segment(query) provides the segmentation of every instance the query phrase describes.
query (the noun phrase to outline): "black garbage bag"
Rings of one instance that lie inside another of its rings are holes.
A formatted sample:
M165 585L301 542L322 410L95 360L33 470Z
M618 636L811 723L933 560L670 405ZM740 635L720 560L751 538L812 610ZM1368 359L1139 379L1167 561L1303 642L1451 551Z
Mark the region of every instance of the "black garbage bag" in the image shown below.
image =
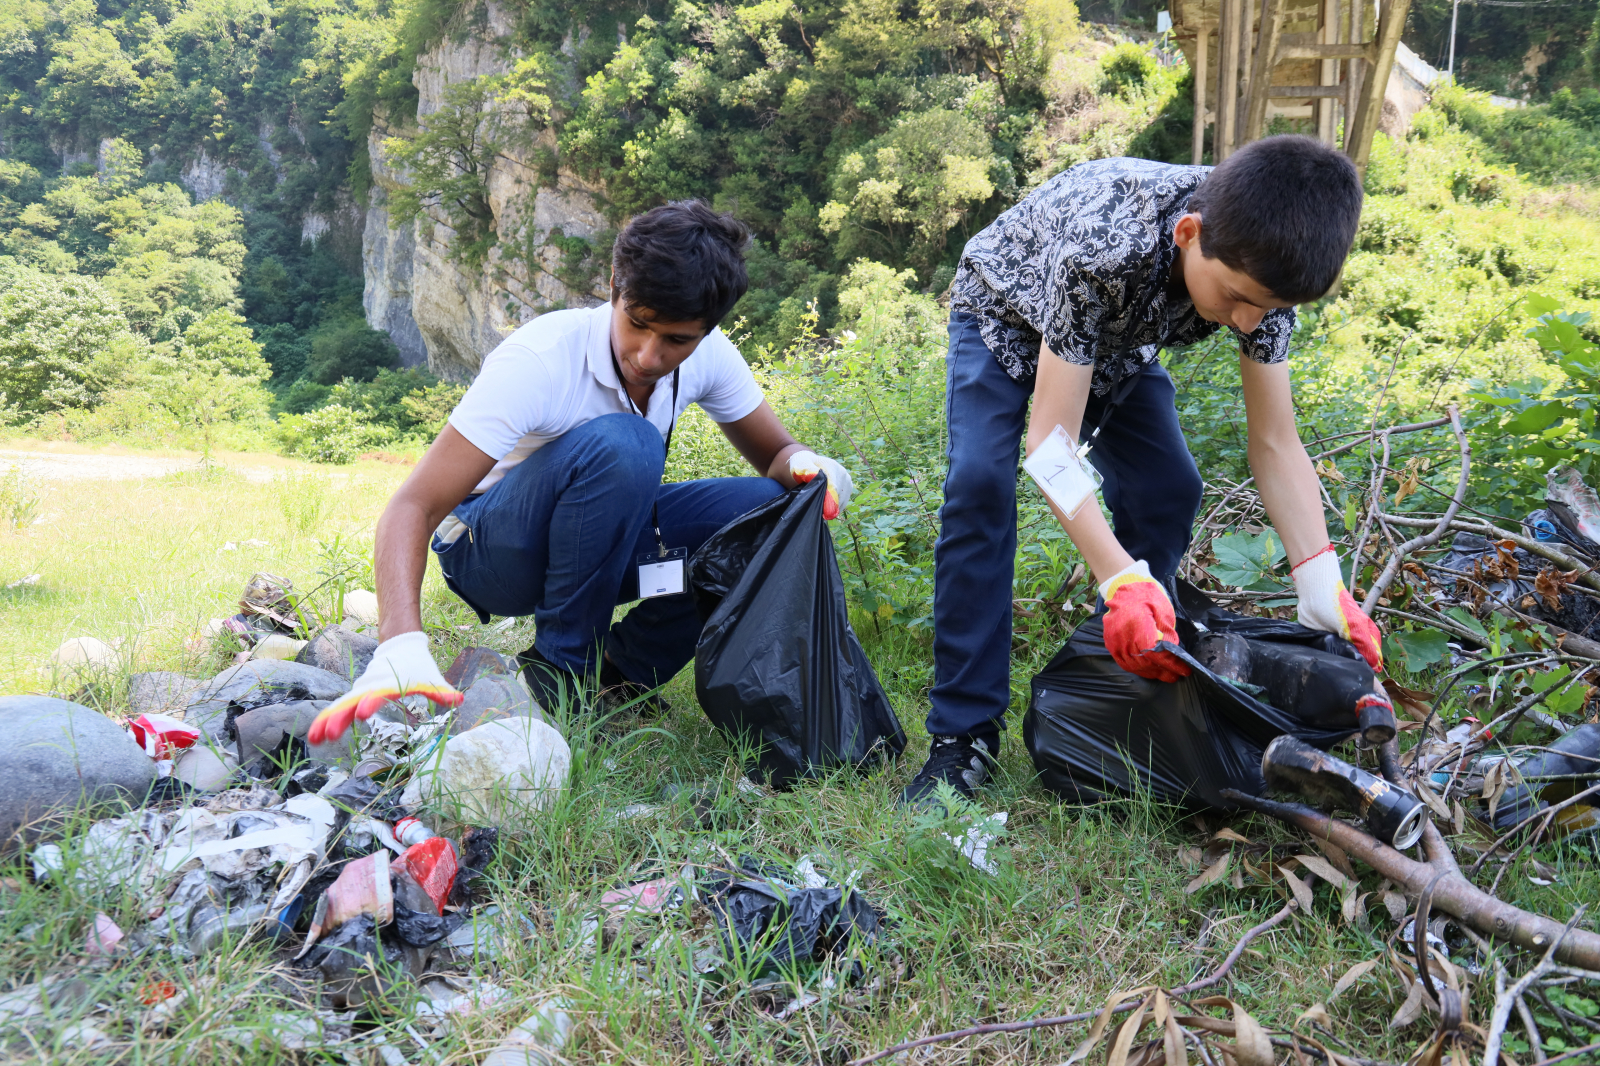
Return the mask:
M1286 621L1243 617L1216 606L1202 593L1180 580L1174 599L1181 645L1163 645L1191 665L1191 676L1173 684L1147 680L1120 669L1104 645L1101 615L1086 620L1032 682L1030 705L1023 724L1025 741L1044 785L1074 803L1145 792L1160 801L1190 806L1234 807L1220 795L1227 788L1258 796L1266 790L1261 768L1262 753L1275 737L1288 734L1323 750L1362 731L1374 742L1394 735L1393 709L1373 673L1352 645L1336 636Z
M906 737L849 623L842 579L823 515L826 479L821 477L742 516L715 533L690 560L689 582L705 624L696 649L695 676L698 700L712 722L728 733L760 742L758 762L749 775L779 788L843 765L864 767L904 751Z
M715 917L729 955L748 954L756 971L783 970L803 961L820 961L829 955L841 960L851 957L851 948L872 943L881 929L882 919L875 907L857 892L836 887L798 888L763 870L741 869L748 877L724 874L701 884L705 900ZM858 978L862 972L859 961L851 959L851 970Z

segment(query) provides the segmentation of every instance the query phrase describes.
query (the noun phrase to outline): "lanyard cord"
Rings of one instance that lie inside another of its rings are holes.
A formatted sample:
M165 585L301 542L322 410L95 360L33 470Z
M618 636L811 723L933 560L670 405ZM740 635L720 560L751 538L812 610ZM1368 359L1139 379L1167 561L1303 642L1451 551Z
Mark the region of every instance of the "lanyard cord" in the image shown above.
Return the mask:
M674 370L672 380L672 416L665 439L665 453L670 454L671 441L675 427L679 389L680 368ZM659 524L658 500L652 499L651 519L652 527L656 537L661 558L666 558L667 551ZM619 364L613 352L611 358L614 371L631 410L640 417L646 417L639 409L627 389L627 384L621 373Z
M1094 429L1078 450L1077 454L1080 459L1086 458L1093 446L1096 439L1117 408L1132 390L1133 386L1137 383L1138 374L1128 375L1126 361L1119 363L1117 372L1108 391L1109 399Z

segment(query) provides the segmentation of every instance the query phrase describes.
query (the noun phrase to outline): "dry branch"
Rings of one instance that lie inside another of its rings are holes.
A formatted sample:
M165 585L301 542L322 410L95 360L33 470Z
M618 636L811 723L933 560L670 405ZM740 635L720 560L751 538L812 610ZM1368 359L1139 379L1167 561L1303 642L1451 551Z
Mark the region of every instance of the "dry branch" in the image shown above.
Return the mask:
M1228 789L1221 794L1236 804L1274 817L1339 847L1406 889L1408 895L1417 896L1437 877L1433 892L1433 905L1481 934L1512 943L1524 949L1543 951L1557 944L1554 960L1588 969L1600 969L1600 934L1575 929L1563 939L1562 924L1495 899L1455 871L1444 868L1442 863L1421 863L1387 846L1361 830L1305 806L1263 799Z
M1448 417L1460 451L1460 471L1457 488L1445 512L1431 531L1405 542L1392 552L1385 568L1368 593L1361 608L1369 614L1379 598L1395 579L1409 553L1438 543L1450 526L1465 499L1471 470L1471 448L1461 424L1458 410L1454 404L1448 407ZM1360 569L1359 547L1354 566ZM1374 499L1374 512L1378 508Z

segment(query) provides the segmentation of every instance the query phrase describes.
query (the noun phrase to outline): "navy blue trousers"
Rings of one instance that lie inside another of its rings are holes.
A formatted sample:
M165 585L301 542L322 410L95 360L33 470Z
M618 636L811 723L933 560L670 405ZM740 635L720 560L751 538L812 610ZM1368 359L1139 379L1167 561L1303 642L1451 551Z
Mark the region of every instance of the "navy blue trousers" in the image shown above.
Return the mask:
M702 625L690 593L644 599L613 627L614 607L638 599L637 557L658 550L650 523L652 501L656 502L665 546L694 552L723 525L785 491L778 482L762 477L708 479L662 485L666 449L658 429L632 413L596 417L536 451L483 494L464 501L454 512L472 531L449 544L432 543L448 586L481 615L535 616L535 647L551 662L589 677L596 671L602 651L629 680L648 685L665 683L692 659Z
M947 365L948 468L935 555L934 628L935 681L926 728L931 735L952 735L1002 731L1010 696L1013 579L1017 541L1016 487L1033 381L1015 382L1002 369L980 335L976 316L956 311L950 317ZM1202 482L1178 423L1172 381L1159 363L1147 366L1101 432L1090 458L1104 478L1103 493L1119 543L1136 559L1145 559L1158 580L1170 579L1189 544L1202 490ZM1106 401L1092 393L1086 409L1084 435L1100 424Z

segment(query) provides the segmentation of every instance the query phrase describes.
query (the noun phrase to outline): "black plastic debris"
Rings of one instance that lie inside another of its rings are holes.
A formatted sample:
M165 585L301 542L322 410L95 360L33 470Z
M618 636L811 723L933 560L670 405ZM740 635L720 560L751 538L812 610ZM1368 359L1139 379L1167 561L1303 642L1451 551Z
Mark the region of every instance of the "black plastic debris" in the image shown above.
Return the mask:
M393 926L400 940L414 947L425 947L440 941L456 930L462 923L462 918L454 914L441 916L420 910L414 910L395 900Z
M352 776L321 794L338 808L342 808L354 813L361 813L391 824L406 816L410 812L398 801L403 790L400 786L387 787L365 775Z
M1162 802L1232 808L1220 793L1227 788L1259 796L1267 787L1260 768L1263 751L1278 736L1287 734L1323 750L1361 732L1378 737L1394 735L1393 707L1353 645L1333 635L1283 620L1247 618L1222 609L1189 583L1178 581L1173 591L1180 645L1162 645L1189 664L1193 675L1173 684L1148 680L1122 670L1104 647L1101 615L1083 622L1047 666L1032 680L1030 705L1023 724L1024 738L1045 786L1074 802L1090 802L1114 795L1145 793ZM1223 672L1213 670L1198 655L1206 654Z
M1590 723L1570 730L1547 748L1534 754L1516 767L1517 783L1508 786L1495 805L1492 823L1497 831L1504 832L1532 818L1549 807L1593 785L1600 776L1600 724ZM1594 816L1575 803L1570 822L1594 821ZM1572 831L1592 826L1585 824L1557 826ZM1536 819L1527 826L1530 830L1539 823ZM1487 819L1487 807L1478 816ZM1538 780L1553 777L1558 780ZM1600 807L1599 802L1589 808Z
M712 722L727 733L757 741L761 747L750 776L779 788L843 765L862 767L903 752L906 737L849 622L843 583L823 514L826 478L819 478L738 518L713 535L690 560L689 584L705 624L696 650L695 675L698 700Z
M1423 564L1433 579L1459 601L1478 607L1507 607L1576 634L1600 639L1600 604L1585 594L1566 591L1554 596L1554 607L1538 591L1537 580L1541 571L1554 568L1554 564L1520 547L1510 548L1475 534L1462 532L1454 536L1450 551L1442 560ZM1574 548L1561 534L1538 538L1552 541L1552 546L1569 552ZM1551 513L1537 511L1528 517L1536 535L1541 531L1535 516L1544 515L1543 521L1550 525Z
M748 869L739 872L755 875L741 878L726 874L700 884L708 906L717 920L729 957L748 959L754 973L788 969L801 962L847 958L850 948L874 942L883 921L875 908L856 892L835 887L805 888L790 886L783 881ZM856 976L861 975L858 961L851 966Z
M467 830L462 836L458 853L458 870L448 898L448 903L455 907L465 907L486 901L488 895L480 893L478 882L483 878L498 849L499 831L497 827L475 827Z

